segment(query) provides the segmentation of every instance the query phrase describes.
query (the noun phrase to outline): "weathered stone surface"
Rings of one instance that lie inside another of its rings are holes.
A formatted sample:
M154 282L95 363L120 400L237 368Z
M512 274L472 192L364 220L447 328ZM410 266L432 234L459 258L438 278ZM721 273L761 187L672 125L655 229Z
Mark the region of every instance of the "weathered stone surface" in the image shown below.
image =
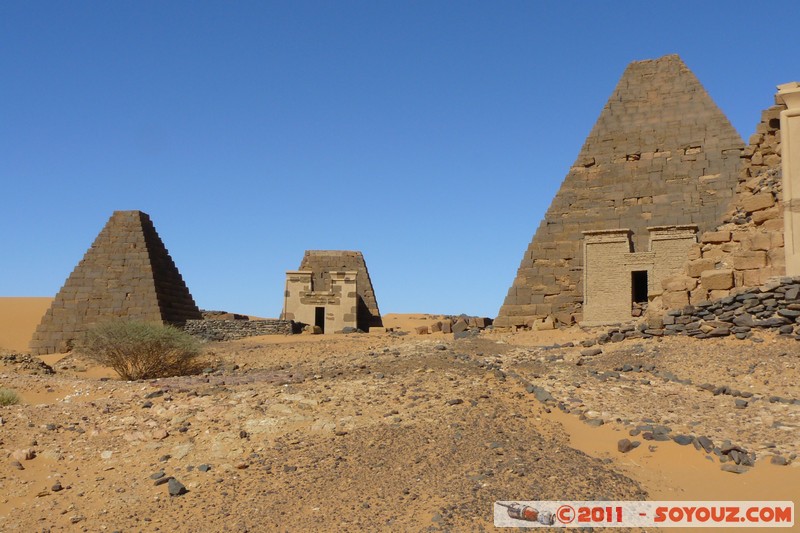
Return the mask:
M709 270L713 270L716 264L716 260L709 258L704 258L702 259L692 260L687 263L686 274L690 277L696 278L700 276L704 271Z
M752 196L743 198L740 203L741 207L747 212L750 213L771 207L775 204L775 199L771 193L762 193Z
M758 269L767 266L767 254L762 251L742 251L734 254L733 263L736 270Z
M700 242L705 243L720 243L727 242L731 240L731 232L726 230L719 230L721 231L708 232L704 233L701 237Z
M732 288L734 284L733 275L733 271L730 269L722 269L718 270L708 270L703 272L700 277L701 285L708 290L722 290Z

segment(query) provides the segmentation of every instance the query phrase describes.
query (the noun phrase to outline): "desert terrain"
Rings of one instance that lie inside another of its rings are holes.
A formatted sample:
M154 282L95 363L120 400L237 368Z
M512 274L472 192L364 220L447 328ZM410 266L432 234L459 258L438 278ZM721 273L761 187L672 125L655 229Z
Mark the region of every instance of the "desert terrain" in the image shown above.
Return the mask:
M656 338L585 347L580 344L598 333L577 329L516 333L484 332L472 338L455 340L449 334L416 335L414 327L435 321L435 315L384 315L385 324L395 332L375 334L267 336L207 345L202 375L128 383L72 353L37 358L21 355L19 345L5 346L0 361L0 387L16 390L23 402L0 408L0 531L492 531L492 503L497 500L791 500L800 502L800 382L800 352L796 341L766 332L744 341L729 339ZM19 322L5 322L8 310L0 310L0 339L25 336ZM637 446L624 453L618 449L622 438Z

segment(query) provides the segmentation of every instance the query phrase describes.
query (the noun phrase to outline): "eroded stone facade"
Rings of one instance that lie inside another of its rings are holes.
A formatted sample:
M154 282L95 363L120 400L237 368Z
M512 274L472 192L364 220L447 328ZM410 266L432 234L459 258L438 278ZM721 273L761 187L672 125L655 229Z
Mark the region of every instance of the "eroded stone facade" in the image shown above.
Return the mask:
M362 252L350 251L313 251L306 251L299 270L287 272L282 318L317 327L325 333L335 333L347 328L356 328L366 332L372 327L382 327L382 322L374 291Z
M631 229L584 231L584 304L583 323L587 325L598 325L608 323L630 321L632 317L632 304L639 302L646 303L662 292L662 280L680 270L688 250L696 241L696 225L649 227L650 240L648 251L635 251L631 239Z

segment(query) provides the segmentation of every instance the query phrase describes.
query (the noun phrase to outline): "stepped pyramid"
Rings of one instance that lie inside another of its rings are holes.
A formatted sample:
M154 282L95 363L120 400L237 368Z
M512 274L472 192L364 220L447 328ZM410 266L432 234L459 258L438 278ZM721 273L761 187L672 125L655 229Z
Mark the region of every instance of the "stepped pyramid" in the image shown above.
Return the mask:
M312 283L315 290L324 291L330 290L331 282L329 272L334 271L356 271L356 289L357 321L358 327L364 331L368 331L369 327L382 327L382 321L374 291L367 267L362 253L358 251L318 250L307 250L304 255L299 270L304 271L313 271Z
M540 224L522 259L518 272L495 322L498 327L523 325L533 318L551 315L566 323L582 319L583 231L630 228L634 251L647 251L648 227L674 225L697 225L700 232L713 230L724 214L734 194L743 141L694 75L676 54L653 60L634 62L629 65L603 110Z
M186 320L202 318L198 308L148 215L139 211L115 211L83 258L67 279L40 323L30 344L31 352L37 355L67 351L73 342L93 324L117 318L125 318L153 322L181 324Z

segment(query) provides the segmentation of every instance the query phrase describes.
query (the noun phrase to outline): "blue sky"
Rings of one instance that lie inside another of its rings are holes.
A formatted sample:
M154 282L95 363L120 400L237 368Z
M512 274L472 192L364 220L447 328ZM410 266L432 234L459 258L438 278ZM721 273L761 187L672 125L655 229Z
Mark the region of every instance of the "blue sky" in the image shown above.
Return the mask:
M764 109L772 104L776 84L800 80L793 2L770 2L768 10L750 2L480 2L298 1L289 2L7 1L0 5L0 296L54 296L114 210L138 209L149 213L199 306L270 317L280 314L285 271L297 268L305 249L356 249L364 252L382 312L465 313L495 317L533 233L628 62L679 53L746 141Z

